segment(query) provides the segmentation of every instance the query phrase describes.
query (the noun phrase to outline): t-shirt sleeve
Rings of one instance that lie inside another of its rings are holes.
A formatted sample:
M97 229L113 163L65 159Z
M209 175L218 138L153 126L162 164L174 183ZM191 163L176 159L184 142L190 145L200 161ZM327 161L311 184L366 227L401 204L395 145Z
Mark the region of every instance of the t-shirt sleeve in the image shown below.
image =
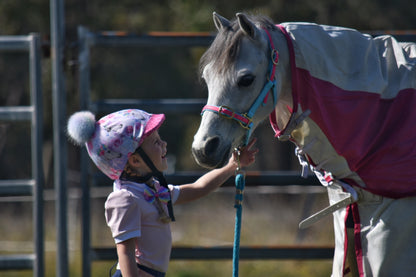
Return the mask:
M168 187L171 193L171 199L173 205L177 200L179 196L180 192L180 186L168 185Z
M112 192L108 197L105 204L105 216L107 224L110 228L114 239L117 244L121 242L132 238L141 236L141 215L140 208L137 201L133 195L129 191L119 190L121 191Z

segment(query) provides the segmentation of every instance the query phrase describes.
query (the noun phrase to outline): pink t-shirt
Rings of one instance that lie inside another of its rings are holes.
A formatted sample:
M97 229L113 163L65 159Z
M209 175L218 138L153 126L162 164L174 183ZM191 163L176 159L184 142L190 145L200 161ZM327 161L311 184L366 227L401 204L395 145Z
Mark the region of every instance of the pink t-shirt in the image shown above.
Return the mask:
M115 242L119 243L132 238L136 238L136 262L159 271L166 272L168 267L172 243L170 224L166 224L159 221L159 215L157 209L154 204L146 201L144 197L144 190L147 186L145 184L116 180L114 184L114 190L108 197L105 204L105 215L107 223L111 230ZM178 186L169 185L173 204L177 199L180 191ZM163 204L166 214L168 214L167 206Z

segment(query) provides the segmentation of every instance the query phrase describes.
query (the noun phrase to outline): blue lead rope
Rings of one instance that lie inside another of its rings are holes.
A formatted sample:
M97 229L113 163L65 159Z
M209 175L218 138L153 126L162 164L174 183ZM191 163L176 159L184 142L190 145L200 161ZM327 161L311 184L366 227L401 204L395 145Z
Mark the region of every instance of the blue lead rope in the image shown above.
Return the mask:
M233 256L233 277L238 277L239 261L240 239L241 228L242 216L242 210L243 192L245 185L245 176L241 173L237 173L235 180L236 188L235 203L234 207L236 208L236 212L235 229L234 235Z

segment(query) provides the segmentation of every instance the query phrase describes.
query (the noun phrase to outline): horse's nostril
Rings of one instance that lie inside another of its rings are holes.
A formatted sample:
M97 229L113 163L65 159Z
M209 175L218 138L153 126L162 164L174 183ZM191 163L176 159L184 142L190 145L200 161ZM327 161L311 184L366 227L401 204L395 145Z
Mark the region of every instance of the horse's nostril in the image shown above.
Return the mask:
M205 147L205 155L208 156L216 151L217 151L219 144L220 140L219 137L214 137L207 140Z

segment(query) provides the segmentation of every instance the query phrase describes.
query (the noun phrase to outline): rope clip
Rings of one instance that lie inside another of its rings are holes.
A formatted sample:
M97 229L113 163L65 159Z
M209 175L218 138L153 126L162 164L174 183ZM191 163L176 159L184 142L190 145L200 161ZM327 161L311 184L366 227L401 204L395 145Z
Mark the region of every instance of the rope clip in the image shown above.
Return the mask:
M245 176L245 173L241 168L240 158L241 154L241 146L234 148L234 151L237 155L236 154L237 158L236 156L237 167L235 171L235 175L241 174Z

